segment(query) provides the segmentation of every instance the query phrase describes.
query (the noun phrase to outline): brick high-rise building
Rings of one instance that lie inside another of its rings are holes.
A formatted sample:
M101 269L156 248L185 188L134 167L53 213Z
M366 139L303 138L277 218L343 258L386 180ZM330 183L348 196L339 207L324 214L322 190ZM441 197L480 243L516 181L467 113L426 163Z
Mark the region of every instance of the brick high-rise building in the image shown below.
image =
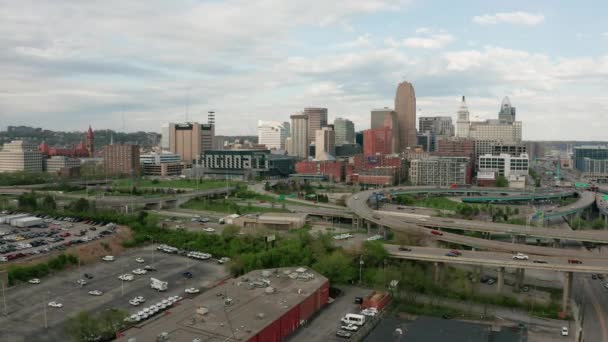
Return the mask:
M139 146L127 144L128 145L107 145L104 149L104 170L106 175L135 175L139 173L140 169L140 157Z
M372 129L366 130L363 132L364 138L364 155L369 156L369 155L384 154L391 154L395 152L392 147L393 136L393 132L390 128L384 127L386 128Z

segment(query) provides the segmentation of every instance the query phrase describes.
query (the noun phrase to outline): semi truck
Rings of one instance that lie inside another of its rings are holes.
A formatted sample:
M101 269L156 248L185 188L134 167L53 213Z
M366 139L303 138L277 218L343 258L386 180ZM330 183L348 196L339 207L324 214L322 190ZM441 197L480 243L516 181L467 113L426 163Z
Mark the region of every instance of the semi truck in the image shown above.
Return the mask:
M159 280L155 278L150 278L151 282L150 287L160 292L162 292L166 291L168 286L168 282Z

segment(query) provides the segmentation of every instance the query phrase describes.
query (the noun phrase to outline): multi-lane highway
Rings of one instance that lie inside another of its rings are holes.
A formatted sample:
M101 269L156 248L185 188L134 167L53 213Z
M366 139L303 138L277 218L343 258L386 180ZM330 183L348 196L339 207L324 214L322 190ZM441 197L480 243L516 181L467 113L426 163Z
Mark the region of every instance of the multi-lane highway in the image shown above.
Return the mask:
M608 259L608 256L577 250L551 248L547 247L518 244L495 241L472 237L446 232L442 232L438 235L430 234L432 230L419 223L443 225L447 222L440 222L441 218L428 218L426 222L417 219L413 222L405 220L401 217L395 217L389 214L384 213L383 215L377 214L368 206L367 201L374 191L370 190L356 194L350 197L347 201L348 208L352 211L360 218L378 225L388 227L394 230L412 233L427 234L431 237L438 240L465 245L475 248L501 251L508 252L521 252L531 254L553 256L584 257L602 259ZM508 225L504 225L502 233L507 234L514 234L508 230L514 230L519 227L521 234L515 234L525 236L527 232L530 228L524 226ZM605 233L595 231L598 237L593 239L600 239L604 237ZM567 236L571 239L576 239L576 231L573 236L568 233L564 232L566 235L558 235L560 236ZM494 223L481 223L477 222L476 224L494 226ZM475 221L466 221L462 223L471 225ZM495 232L501 232L499 227ZM391 191L391 188L384 190ZM557 234L555 238L560 238ZM399 186L398 190L403 189ZM548 232L544 233L549 236Z
M427 247L407 246L412 251L401 251L397 245L391 245L385 244L385 249L395 258L436 262L443 262L457 264L463 264L480 266L533 269L558 271L569 272L592 273L599 273L603 274L608 273L608 265L605 261L591 258L581 258L575 259L581 262L580 264L571 263L567 257L547 256L540 257L530 256L528 260L518 260L513 258L513 254L509 253L478 251L467 251L463 250L459 251L462 255L457 257L449 256L445 255L451 250L442 248Z

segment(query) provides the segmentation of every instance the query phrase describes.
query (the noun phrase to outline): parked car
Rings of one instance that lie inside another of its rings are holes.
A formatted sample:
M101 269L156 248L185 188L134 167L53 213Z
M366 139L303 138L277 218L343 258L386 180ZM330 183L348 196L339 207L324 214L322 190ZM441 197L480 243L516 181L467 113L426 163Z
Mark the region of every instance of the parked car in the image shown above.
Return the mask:
M358 326L353 324L349 324L347 325L342 325L341 328L342 330L351 331L356 331L358 330Z
M87 284L87 281L84 279L78 279L76 282L78 285L83 286Z
M350 339L350 338L352 335L351 333L343 330L339 330L336 332L336 336L341 338Z
M93 279L94 277L93 275L86 273L84 273L84 277L87 279Z
M98 290L93 290L88 292L89 295L97 296L101 296L103 293L102 291Z
M31 284L39 284L41 283L40 279L36 278L32 278L34 279L30 279L28 282Z
M192 278L193 276L193 274L191 272L187 271L188 272L184 272L183 275L182 273L183 277L188 278Z
M134 260L138 263L144 263L145 261L143 258L139 257Z
M568 327L562 327L561 330L561 336L568 336L569 334L569 332Z
M187 288L186 290L185 288L185 293L190 294L195 294L200 292L200 290L196 288Z

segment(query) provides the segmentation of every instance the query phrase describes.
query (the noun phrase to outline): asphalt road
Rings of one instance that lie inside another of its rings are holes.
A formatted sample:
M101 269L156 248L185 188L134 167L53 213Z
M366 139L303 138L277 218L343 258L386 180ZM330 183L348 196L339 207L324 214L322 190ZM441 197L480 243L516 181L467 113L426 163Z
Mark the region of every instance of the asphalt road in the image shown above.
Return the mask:
M343 291L342 295L320 312L313 320L309 321L307 325L299 328L287 341L294 342L341 341L345 340L335 336L336 331L341 327L341 318L348 313L359 313L359 305L354 304L355 297L364 297L369 294L372 290L360 288L345 286L338 287Z
M176 255L164 254L149 247L145 249L130 250L117 258L114 262L100 262L69 271L62 272L50 277L42 279L42 283L37 285L25 284L8 289L6 293L8 316L0 316L0 341L20 342L39 341L66 341L65 324L69 317L83 310L98 312L105 309L116 308L127 310L132 315L139 307L132 306L127 302L135 296L144 296L147 304L172 295L185 296L184 288L210 286L228 275L223 266L217 264L212 261L199 261ZM122 283L117 277L149 263L159 270L144 275L136 276L134 281ZM149 287L150 276L169 282L169 291L159 293ZM92 274L94 278L84 287L77 286L75 282L84 273ZM49 301L56 301L64 304L63 308L53 308L46 306ZM94 289L104 291L103 296L91 296L87 292ZM195 275L192 279L186 279L181 274L188 269ZM146 262L142 264L135 262L135 257L143 257ZM44 329L45 321L45 308L47 313L48 329Z
M531 255L528 260L519 260L513 259L513 254L497 252L471 251L461 250L461 256L455 257L445 256L451 249L428 247L408 246L412 251L399 251L397 245L384 245L387 251L394 257L399 258L417 260L477 265L481 265L486 267L526 268L561 271L567 271L587 273L608 273L608 266L604 260L592 259L585 260L582 264L572 264L567 261L570 259L563 257L549 257L545 256L541 257ZM536 263L532 260L543 261L547 263Z

